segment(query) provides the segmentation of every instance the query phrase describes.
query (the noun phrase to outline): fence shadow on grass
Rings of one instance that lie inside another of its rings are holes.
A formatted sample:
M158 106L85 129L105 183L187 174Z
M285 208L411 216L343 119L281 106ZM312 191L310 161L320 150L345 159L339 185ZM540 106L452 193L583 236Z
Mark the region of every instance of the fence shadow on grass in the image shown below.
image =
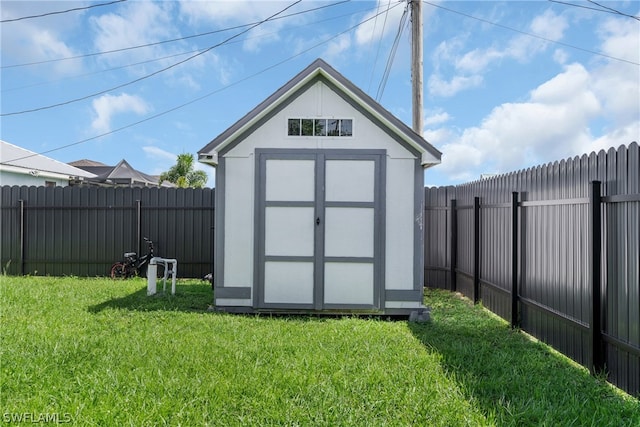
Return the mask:
M458 384L462 393L487 415L494 414L499 425L552 425L565 422L572 417L583 420L588 419L599 411L598 407L605 401L625 419L640 421L640 406L631 405L602 380L592 377L588 371L543 344L529 339L525 334L511 329L507 323L471 303L445 291L426 290L426 304L432 308L432 321L425 323L408 322L411 332L429 351L441 356L441 366Z
M168 281L167 288L166 292L162 292L162 281L158 284L160 292L152 296L147 296L147 290L146 286L130 294L123 297L114 298L89 307L88 312L97 313L107 309L116 309L142 311L171 311L202 312L206 311L213 301L213 295L210 284L203 282L202 284L195 282L185 283L179 280L176 285L176 295L171 295L170 291L171 285Z

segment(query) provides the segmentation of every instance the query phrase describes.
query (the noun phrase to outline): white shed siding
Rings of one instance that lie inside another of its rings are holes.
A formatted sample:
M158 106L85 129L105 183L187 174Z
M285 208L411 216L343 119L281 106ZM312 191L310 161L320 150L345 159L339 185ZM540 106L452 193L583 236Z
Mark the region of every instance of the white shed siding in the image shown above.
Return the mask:
M414 206L414 185L415 161L410 159L387 159L386 228L386 262L385 277L386 289L413 289L414 283L414 237L415 225L413 211L407 209L407 206Z
M225 179L226 183L225 196L224 266L224 273L225 277L224 286L229 287L235 287L252 286L253 279L254 215L254 175L253 156L245 157L229 157L225 158L226 168Z
M320 82L318 82L263 124L259 129L229 151L226 156L250 156L256 148L299 148L322 149L386 149L389 158L417 158L393 140L380 128L372 124L367 118L345 101L330 88ZM319 137L307 136L295 137L287 136L287 118L342 118L353 119L353 137Z

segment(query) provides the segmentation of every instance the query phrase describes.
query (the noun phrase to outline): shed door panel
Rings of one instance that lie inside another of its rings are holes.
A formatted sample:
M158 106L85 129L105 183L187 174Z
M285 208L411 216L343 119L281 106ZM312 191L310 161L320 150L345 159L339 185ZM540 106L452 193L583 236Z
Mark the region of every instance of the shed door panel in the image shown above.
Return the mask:
M292 304L312 307L314 300L314 293L316 214L315 202L316 196L316 156L304 156L300 158L267 158L264 162L264 183L263 204L260 208L261 219L263 226L262 246L260 250L262 257L262 279L261 304L277 306Z
M376 302L376 292L374 268L376 241L376 158L357 158L341 159L327 158L325 162L324 229L324 295L323 302L325 306L355 305L374 306Z
M314 225L315 215L315 209L312 207L286 207L282 206L276 207L270 206L265 208L265 254L267 257L280 256L301 256L314 257L314 239L315 229Z
M289 308L324 309L349 307L367 309L380 308L383 284L381 257L384 241L381 231L382 204L380 187L382 183L381 154L358 155L353 153L348 155L307 150L288 152L263 152L258 156L257 193L256 207L258 240L257 238L257 306L265 308Z
M325 257L361 257L373 259L374 253L374 208L334 207L325 207Z

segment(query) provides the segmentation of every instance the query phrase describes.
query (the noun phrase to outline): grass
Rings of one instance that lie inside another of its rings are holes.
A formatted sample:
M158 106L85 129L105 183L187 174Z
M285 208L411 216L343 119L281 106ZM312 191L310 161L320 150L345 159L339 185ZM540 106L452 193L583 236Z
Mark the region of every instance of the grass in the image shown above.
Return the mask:
M510 330L506 322L448 292L428 291L427 302L432 308L433 322L423 324L362 318L266 317L217 314L205 311L211 301L211 287L196 281L178 281L177 294L147 297L144 280L114 281L103 279L54 278L1 276L0 281L0 388L1 424L20 419L26 422L53 414L76 425L189 426L214 425L369 425L478 426L489 425L640 426L640 402L622 393L546 347Z

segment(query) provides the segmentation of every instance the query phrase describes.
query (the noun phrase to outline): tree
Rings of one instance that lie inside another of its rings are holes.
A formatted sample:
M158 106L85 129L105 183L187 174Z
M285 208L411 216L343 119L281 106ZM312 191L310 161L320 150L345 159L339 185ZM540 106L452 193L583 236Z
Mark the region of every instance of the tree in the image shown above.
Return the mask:
M194 170L194 155L187 153L177 155L177 163L168 170L160 175L160 181L161 183L165 181L171 182L182 188L202 188L206 183L208 178L206 172L199 170Z

